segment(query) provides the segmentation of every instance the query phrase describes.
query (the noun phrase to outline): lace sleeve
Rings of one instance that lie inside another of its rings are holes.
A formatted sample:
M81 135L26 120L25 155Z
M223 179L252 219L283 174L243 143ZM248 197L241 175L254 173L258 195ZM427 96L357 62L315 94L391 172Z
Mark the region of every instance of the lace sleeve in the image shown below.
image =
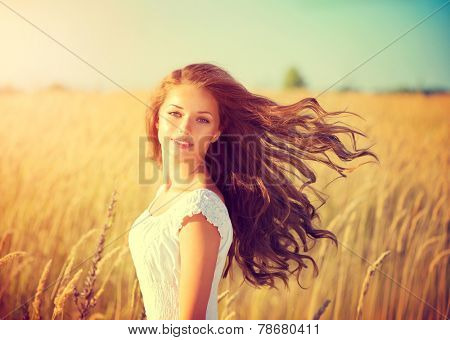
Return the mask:
M185 226L184 222L185 218L201 213L206 218L208 222L217 227L222 240L226 240L230 237L230 233L232 230L231 222L226 207L220 199L214 194L207 191L199 191L195 196L190 197L186 204L176 215L176 221L177 233Z

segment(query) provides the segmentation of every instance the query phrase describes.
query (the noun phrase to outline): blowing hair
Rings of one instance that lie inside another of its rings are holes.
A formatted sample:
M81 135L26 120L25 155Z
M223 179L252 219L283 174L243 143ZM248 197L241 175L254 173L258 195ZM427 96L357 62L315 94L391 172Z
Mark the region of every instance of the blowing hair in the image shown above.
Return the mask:
M156 126L159 110L171 88L185 83L208 90L218 103L221 135L218 140L210 145L205 158L205 164L213 180L222 193L233 225L233 241L227 256L227 264L222 277L226 277L234 258L242 271L244 279L254 286L266 286L277 289L275 279L280 278L288 289L289 274L296 274L298 285L302 269L307 268L306 259L312 262L315 277L319 272L315 259L306 254L320 238L328 238L338 247L337 237L332 231L313 227L314 220L321 221L316 210L326 202L311 185L316 182L316 175L313 170L305 161L315 161L326 165L339 173L339 177L346 177L345 172L355 170L335 164L325 152L332 152L342 161L348 162L361 156L370 156L379 161L376 155L367 149L356 149L355 134L366 137L366 135L349 127L328 122L326 118L346 113L361 116L349 111L326 112L314 98L306 98L290 105L281 105L263 96L251 93L222 68L209 63L196 63L175 70L165 77L152 92L145 118L147 139L150 145L149 157L162 167L162 153ZM307 187L317 195L322 203L319 207L315 208L304 192ZM351 137L353 150L347 149L336 134L344 134ZM289 268L292 261L297 265L294 269ZM308 246L308 239L313 241L312 247Z

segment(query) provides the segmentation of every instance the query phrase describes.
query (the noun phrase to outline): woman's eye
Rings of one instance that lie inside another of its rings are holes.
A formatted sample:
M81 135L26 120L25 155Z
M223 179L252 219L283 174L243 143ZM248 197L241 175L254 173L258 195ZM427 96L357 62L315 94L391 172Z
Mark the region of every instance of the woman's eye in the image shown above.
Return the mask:
M172 111L172 112L167 113L172 116L179 117L181 114L180 113L176 111ZM201 123L205 124L209 123L209 120L202 118L198 118L203 122Z

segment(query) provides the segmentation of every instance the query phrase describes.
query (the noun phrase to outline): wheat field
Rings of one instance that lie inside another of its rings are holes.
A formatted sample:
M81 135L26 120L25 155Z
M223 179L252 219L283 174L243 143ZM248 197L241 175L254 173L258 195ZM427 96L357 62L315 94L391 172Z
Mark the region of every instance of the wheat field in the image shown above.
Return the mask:
M156 187L154 166L143 158L144 114L148 91L134 91L135 97L123 92L81 92L53 88L30 93L0 92L0 138L2 149L0 161L0 316L4 319L145 319L141 295L127 244L128 228L148 204ZM341 93L328 92L317 99L327 111L346 109L361 115L364 120L349 116L338 119L366 133L368 138L358 138L359 147L368 147L380 157L380 164L368 163L325 187L337 174L329 169L317 166L318 181L314 187L327 194L327 203L319 209L323 227L332 230L338 237L339 245L337 249L327 240L320 240L311 252L320 269L319 276L314 278L310 264L301 276L302 290L293 277L288 290L280 283L279 290L259 289L243 284L238 267L234 264L233 274L220 282L219 317L224 319L445 319L449 317L450 299L448 182L449 164L449 95ZM315 94L304 91L274 92L256 91L282 103L290 103ZM354 166L371 159L359 159L350 165Z

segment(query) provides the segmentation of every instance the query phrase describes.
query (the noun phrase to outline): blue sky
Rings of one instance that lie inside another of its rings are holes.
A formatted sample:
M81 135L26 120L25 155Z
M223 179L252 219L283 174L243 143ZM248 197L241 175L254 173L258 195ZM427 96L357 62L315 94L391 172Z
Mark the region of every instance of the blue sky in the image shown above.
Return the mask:
M326 88L376 53L447 1L355 1L300 1L288 0L234 1L137 1L49 1L1 0L7 5L120 85L130 90L150 88L171 70L195 62L211 62L223 67L246 86L259 88L276 89L281 86L284 73L289 66L296 66L303 75L310 88L319 91ZM32 89L58 82L74 88L106 90L118 89L116 85L88 66L14 13L0 2L0 85L11 85L25 89ZM336 86L350 85L365 90L380 90L403 86L450 87L449 61L450 57L450 5L448 5L357 70Z

